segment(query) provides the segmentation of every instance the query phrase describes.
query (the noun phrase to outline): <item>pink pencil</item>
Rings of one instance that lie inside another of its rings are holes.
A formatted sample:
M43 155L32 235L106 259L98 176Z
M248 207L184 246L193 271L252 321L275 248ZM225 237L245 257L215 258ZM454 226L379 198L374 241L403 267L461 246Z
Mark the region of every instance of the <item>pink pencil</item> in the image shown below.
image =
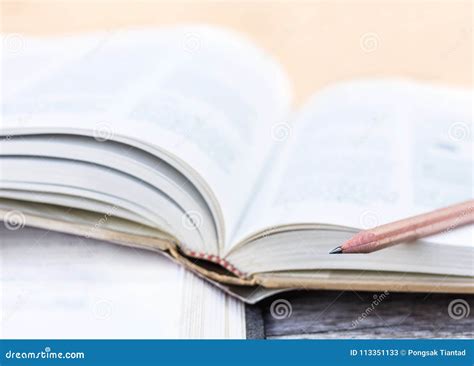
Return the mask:
M343 244L335 248L330 252L331 254L346 253L369 253L392 246L399 243L404 243L445 231L448 232L462 226L474 223L474 200L468 201L440 209L373 228L373 229L361 231Z

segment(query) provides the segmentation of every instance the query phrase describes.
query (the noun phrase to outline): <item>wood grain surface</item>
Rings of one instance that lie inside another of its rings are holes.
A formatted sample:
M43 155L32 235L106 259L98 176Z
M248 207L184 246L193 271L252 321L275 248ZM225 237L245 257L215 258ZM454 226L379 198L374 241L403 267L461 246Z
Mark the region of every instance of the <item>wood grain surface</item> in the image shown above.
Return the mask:
M474 334L474 318L471 313L474 303L474 295L462 295L407 293L389 293L383 297L380 293L325 291L296 291L291 293L277 295L257 305L257 309L250 310L254 314L261 312L264 325L263 336L266 338L472 338ZM248 336L257 336L257 332ZM289 303L291 311L287 311ZM375 302L375 297L381 301Z

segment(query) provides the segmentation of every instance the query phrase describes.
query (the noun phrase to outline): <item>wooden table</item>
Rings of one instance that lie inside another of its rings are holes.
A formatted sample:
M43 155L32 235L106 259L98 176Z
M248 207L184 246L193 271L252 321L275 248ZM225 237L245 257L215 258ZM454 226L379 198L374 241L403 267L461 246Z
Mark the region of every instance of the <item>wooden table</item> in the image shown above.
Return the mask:
M406 293L390 293L382 298L380 293L344 291L306 291L302 290L274 296L254 306L247 306L246 312L247 320L247 338L472 338L474 334L474 318L470 312L474 305L474 295L469 295ZM289 311L279 313L271 310L273 304L290 304L291 316ZM379 296L380 301L374 307L374 296Z

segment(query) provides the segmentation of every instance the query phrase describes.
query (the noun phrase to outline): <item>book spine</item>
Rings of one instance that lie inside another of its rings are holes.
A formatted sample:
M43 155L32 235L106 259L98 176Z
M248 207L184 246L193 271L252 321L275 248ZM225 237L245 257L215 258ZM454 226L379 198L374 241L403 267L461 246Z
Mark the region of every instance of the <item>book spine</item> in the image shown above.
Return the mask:
M247 278L247 275L238 269L228 261L215 255L212 255L204 253L192 251L186 251L185 254L191 257L208 261L215 263L220 265L228 271L232 273L238 277Z
M203 266L193 262L193 258L207 260L222 266L220 260L222 259L214 255L212 260L208 259L211 256L202 252L202 257L197 255L193 256L189 254L179 251L176 246L171 246L169 250L170 255L180 264L193 271L205 277L207 277L215 281L231 285L252 286L257 284L253 277L238 276L237 273L243 273L234 268L235 272L229 271L233 275L224 274L204 268ZM228 267L231 264L227 263Z

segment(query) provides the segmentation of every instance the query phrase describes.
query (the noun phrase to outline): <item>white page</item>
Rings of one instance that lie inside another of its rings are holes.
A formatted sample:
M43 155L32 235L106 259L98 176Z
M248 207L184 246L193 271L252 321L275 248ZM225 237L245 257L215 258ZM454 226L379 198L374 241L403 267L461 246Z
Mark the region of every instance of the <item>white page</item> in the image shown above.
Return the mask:
M267 177L244 226L246 233L266 227L291 223L324 223L366 229L391 221L473 198L473 160L472 95L470 91L398 81L361 81L338 85L316 94L297 116L293 133L282 149L271 176ZM471 226L425 239L430 241L473 246L474 231Z
M83 55L53 72L21 90L11 90L3 111L4 125L82 127L106 132L111 135L123 133L145 142L159 146L182 159L199 173L211 187L222 207L228 232L233 231L247 202L272 141L272 127L286 117L289 104L288 83L281 69L262 51L240 36L213 28L196 26L172 29L122 32L96 35L101 41L84 54L75 49L76 40L71 39L62 51ZM15 70L23 64L12 60L4 65L4 70ZM17 117L31 111L26 120Z
M2 101L19 91L26 88L53 73L64 65L80 57L101 46L106 39L110 36L110 33L105 33L101 36L84 36L74 42L74 47L70 47L68 39L63 37L52 37L49 42L39 38L32 38L24 36L20 34L3 34L1 37L3 42L0 45L0 75L2 83L0 91L3 95ZM37 111L43 107L39 101L35 106ZM27 118L26 113L23 117Z
M155 338L245 338L244 304L234 299L157 253L130 248L70 235L17 226L8 228L0 224L0 300L1 308L0 337L14 339L45 338L69 339L88 338Z

